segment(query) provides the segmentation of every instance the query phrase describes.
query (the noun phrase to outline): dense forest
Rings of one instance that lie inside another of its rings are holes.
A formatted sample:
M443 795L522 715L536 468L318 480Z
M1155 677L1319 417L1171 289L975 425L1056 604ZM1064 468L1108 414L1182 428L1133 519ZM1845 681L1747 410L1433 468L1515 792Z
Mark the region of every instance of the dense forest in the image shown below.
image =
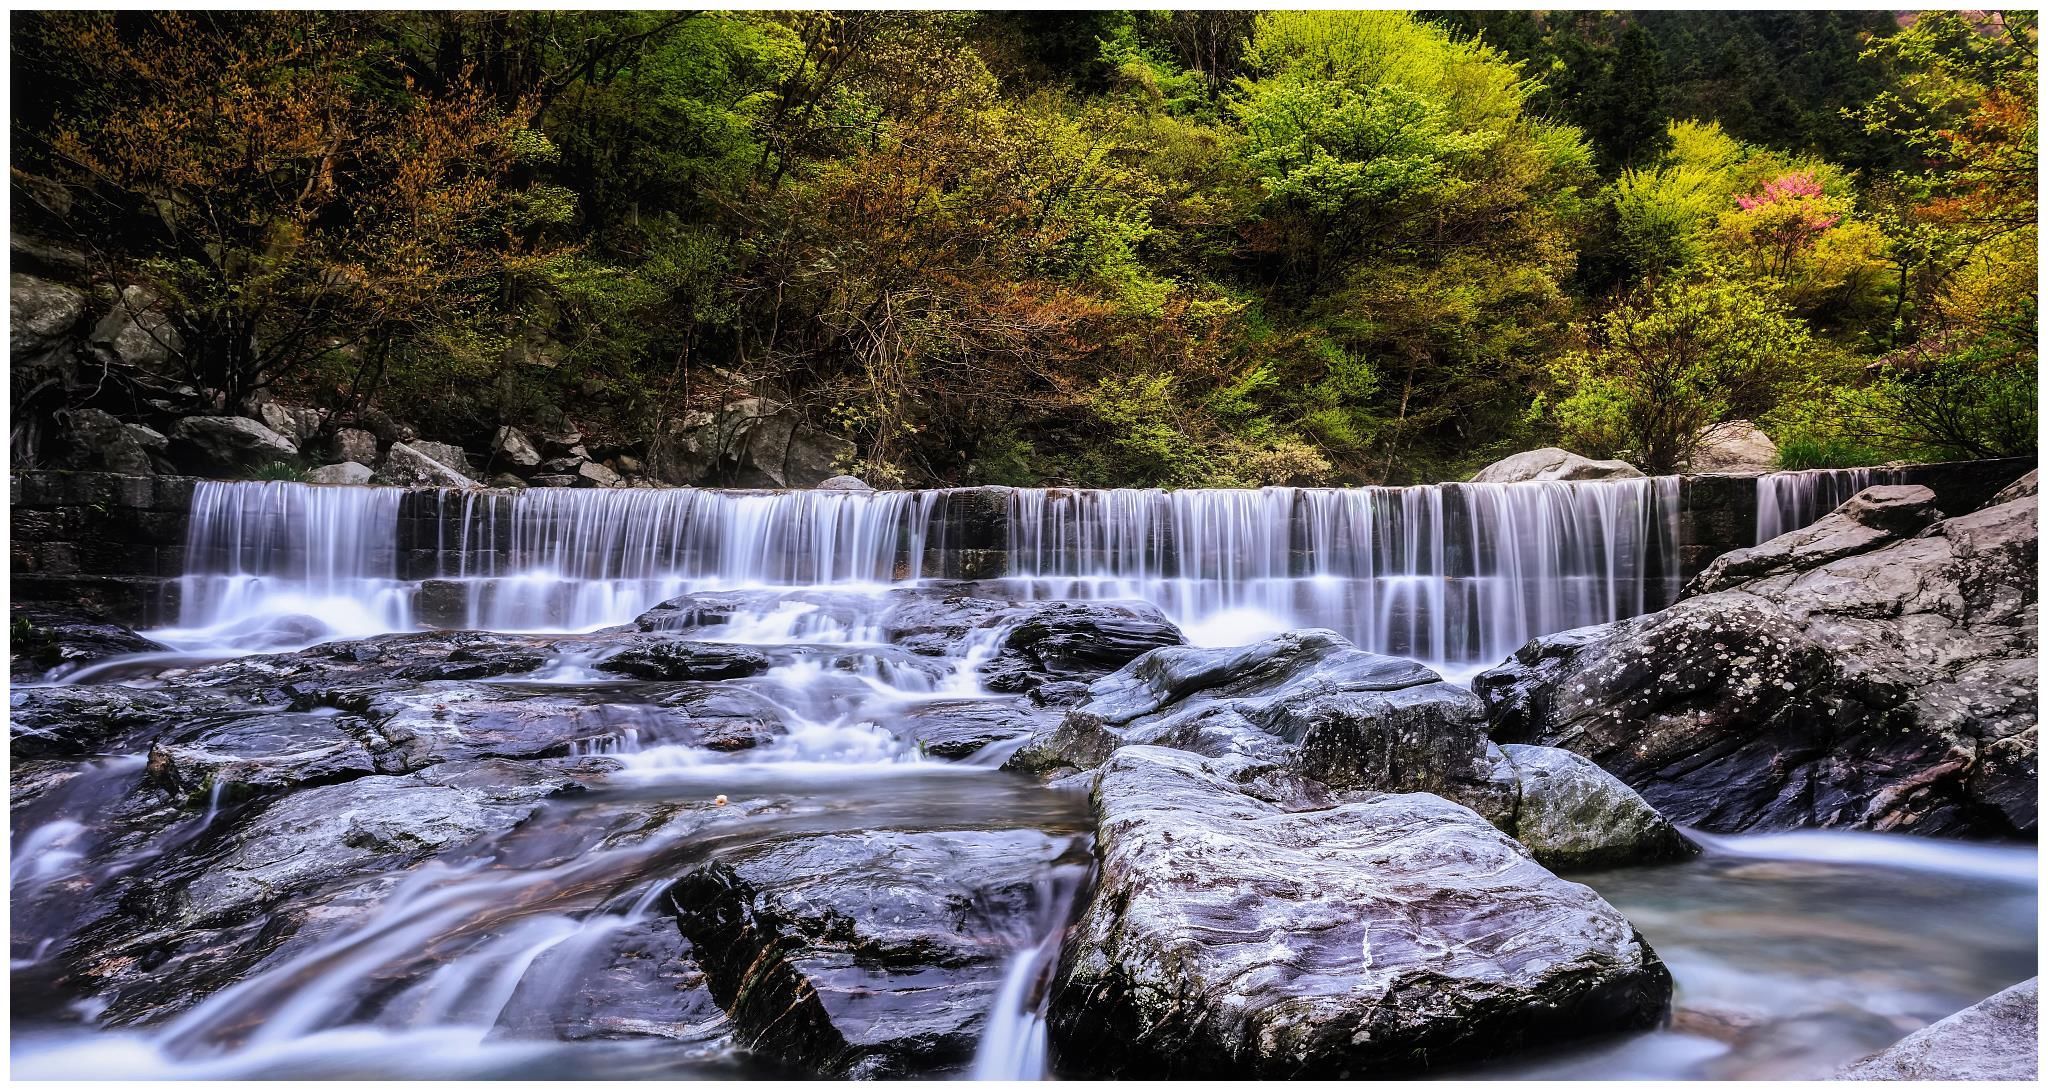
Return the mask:
M737 397L767 397L854 443L844 471L892 484L1250 485L1428 481L1458 477L1503 454L1549 442L1665 472L1686 465L1699 429L1721 419L1757 420L1793 467L2032 453L2035 448L2037 22L2033 13L1683 12L393 13L34 13L13 21L15 229L82 256L97 284L145 286L180 332L173 366L192 390L232 401L262 389L346 418L377 406L458 444L568 416L588 435L623 445Z

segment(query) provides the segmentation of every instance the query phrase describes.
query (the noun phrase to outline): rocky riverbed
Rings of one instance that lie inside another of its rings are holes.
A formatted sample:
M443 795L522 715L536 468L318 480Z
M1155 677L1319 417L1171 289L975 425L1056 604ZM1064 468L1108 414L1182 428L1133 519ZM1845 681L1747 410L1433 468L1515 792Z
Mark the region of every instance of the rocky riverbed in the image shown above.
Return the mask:
M1871 489L1816 525L1716 562L1666 611L1535 642L1470 688L1316 628L1233 647L1197 647L1147 602L1023 601L1003 582L719 591L665 601L628 624L581 634L399 633L250 656L185 650L52 608L16 609L11 783L17 1074L244 1076L1372 1077L1429 1074L1821 1077L2032 973L2033 848L1965 848L1896 834L2031 838L2034 505L2030 482L1974 513L1945 518L1912 486ZM1799 833L1793 845L1753 832L1827 826L1893 833Z

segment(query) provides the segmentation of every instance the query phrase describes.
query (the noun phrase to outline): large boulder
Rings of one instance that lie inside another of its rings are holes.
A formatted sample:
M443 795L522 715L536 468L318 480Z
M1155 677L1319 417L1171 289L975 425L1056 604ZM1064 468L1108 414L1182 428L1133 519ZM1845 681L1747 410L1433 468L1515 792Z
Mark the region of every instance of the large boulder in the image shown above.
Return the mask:
M1753 422L1748 420L1732 420L1709 425L1696 436L1696 444L1686 469L1693 473L1758 473L1776 471L1779 467L1779 450L1777 444Z
M500 427L495 434L493 441L493 460L511 466L528 469L538 466L542 460L542 456L523 432L509 425Z
M320 410L304 407L294 408L275 401L265 401L256 407L254 417L267 427L293 441L295 445L303 447L317 436L325 418Z
M963 1068L971 1060L1013 948L1031 937L1038 883L1051 865L1073 852L1073 838L1031 830L880 830L798 838L735 854L685 875L667 892L681 931L697 951L713 994L728 1013L742 1045L827 1078L899 1077Z
M2038 977L2029 979L1911 1034L1894 1045L1843 1070L1834 1078L1848 1080L1923 1081L1983 1080L2035 1082L2039 1077Z
M1428 794L1393 794L1322 809L1291 811L1245 793L1206 758L1138 745L1118 752L1105 767L1094 801L1098 825L1098 886L1068 942L1048 1013L1057 1069L1068 1076L1188 1079L1353 1078L1409 1074L1447 1063L1466 1063L1564 1039L1653 1027L1669 1001L1671 976L1622 915L1584 886L1558 879L1475 812Z
M1028 692L1056 679L1089 681L1120 668L1141 655L1156 648L1186 644L1180 630L1155 607L1144 602L1062 602L1031 603L1001 614L994 623L1000 630L998 654L981 670L986 686L1000 692Z
M466 477L471 476L474 472L464 449L455 445L420 439L409 441L409 446L418 453Z
M179 419L172 432L175 450L182 452L184 458L209 471L229 473L262 467L275 462L290 462L298 457L298 448L292 441L251 419L233 416L196 416Z
M2037 721L2036 497L2027 496L1940 522L1909 538L1845 515L1814 536L1803 530L1758 548L1771 559L1753 579L1722 577L1747 559L1734 560L1708 584L1717 588L1647 616L1536 639L1474 682L1489 707L1495 739L1561 746L1595 760L1673 820L1715 832L1824 826L1976 837L2030 836L2035 828ZM1848 553L1827 543L1854 539L1870 548ZM1898 511L1925 509L1907 496ZM1850 503L1874 508L1869 492Z
M675 485L718 485L747 488L794 488L814 486L835 476L837 465L851 459L855 449L850 442L809 425L796 410L762 398L744 398L722 407L717 413L691 413L655 438L649 446L646 473L656 480Z
M379 442L376 434L363 429L343 428L336 431L331 446L334 457L343 462L353 462L365 465L375 465L379 452Z
M62 411L72 448L72 462L80 468L132 475L148 475L156 472L156 462L142 432L124 423L105 411L87 408Z
M1560 448L1548 447L1519 453L1500 460L1479 471L1470 480L1476 483L1509 483L1531 481L1569 481L1643 477L1643 472L1621 460L1593 460Z
M428 486L444 488L468 489L479 487L477 483L456 469L431 458L408 443L396 442L390 445L377 476L385 483L404 486Z

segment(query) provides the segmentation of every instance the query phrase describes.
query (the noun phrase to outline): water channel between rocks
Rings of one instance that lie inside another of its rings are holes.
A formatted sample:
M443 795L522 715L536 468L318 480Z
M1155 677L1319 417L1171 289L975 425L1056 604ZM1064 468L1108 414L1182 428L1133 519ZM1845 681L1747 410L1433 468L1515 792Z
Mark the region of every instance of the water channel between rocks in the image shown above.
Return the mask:
M1060 707L1023 694L1089 665L1086 647L1021 665L1003 648L1016 603L1147 601L1198 644L1235 645L1291 628L1330 627L1369 650L1413 657L1461 680L1535 636L1655 609L1676 591L1670 482L1638 481L1429 489L1017 492L1007 575L973 583L926 579L917 567L940 494L724 494L684 490L536 490L465 519L447 553L474 637L412 635L417 587L395 576L392 490L208 482L197 491L180 619L151 635L172 650L107 661L17 692L12 891L16 1078L536 1078L842 1075L1038 1078L1049 1075L1044 1008L1065 927L1090 881L1093 827L1086 794L1049 788L998 768L1024 736L1059 723ZM1618 907L1671 968L1677 987L1668 1026L1445 1074L1545 1078L1816 1078L2035 972L2036 852L1884 835L1806 832L1701 838L1704 854L1675 864L1574 875ZM112 723L83 748L56 741L24 756L19 739L58 700ZM744 961L816 941L800 981L759 981L735 995ZM174 715L192 728L168 747L118 725ZM792 1012L767 1039L735 1030L749 1004ZM648 634L696 642L680 666ZM1811 518L1789 500L1767 518Z

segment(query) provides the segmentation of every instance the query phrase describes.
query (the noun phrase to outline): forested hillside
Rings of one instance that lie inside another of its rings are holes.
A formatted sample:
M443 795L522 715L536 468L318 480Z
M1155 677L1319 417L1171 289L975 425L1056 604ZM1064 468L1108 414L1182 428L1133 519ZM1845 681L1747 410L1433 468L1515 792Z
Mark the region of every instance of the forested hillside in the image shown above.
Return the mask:
M501 424L546 430L564 418L622 453L737 398L762 397L853 443L837 468L879 484L1251 485L1439 481L1544 442L1665 472L1686 465L1697 430L1720 419L1758 420L1794 467L2032 453L2036 443L2036 17L2031 13L962 13L535 13L35 13L13 20L15 263L112 293L136 285L178 335L158 365L196 401L220 408L271 395L323 411L327 429L377 408L436 438L483 448ZM40 380L16 362L17 417L117 392Z

